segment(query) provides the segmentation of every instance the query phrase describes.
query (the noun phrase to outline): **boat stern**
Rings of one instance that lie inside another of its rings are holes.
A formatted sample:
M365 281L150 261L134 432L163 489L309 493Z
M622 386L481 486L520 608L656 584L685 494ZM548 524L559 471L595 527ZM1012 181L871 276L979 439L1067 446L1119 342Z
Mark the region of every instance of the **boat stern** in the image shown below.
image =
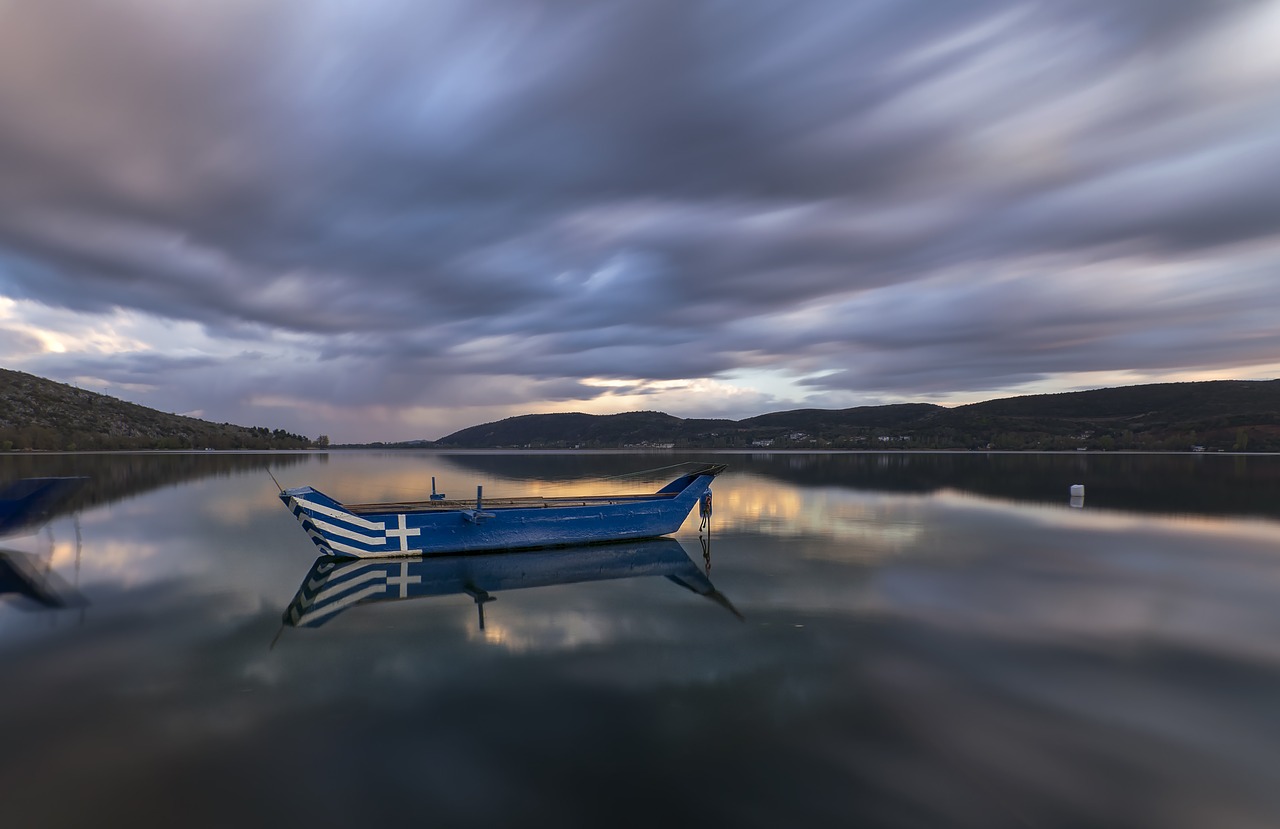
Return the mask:
M669 493L683 493L692 488L697 489L700 496L702 490L709 486L715 477L725 471L727 464L709 464L682 476L672 481L658 490L658 494Z

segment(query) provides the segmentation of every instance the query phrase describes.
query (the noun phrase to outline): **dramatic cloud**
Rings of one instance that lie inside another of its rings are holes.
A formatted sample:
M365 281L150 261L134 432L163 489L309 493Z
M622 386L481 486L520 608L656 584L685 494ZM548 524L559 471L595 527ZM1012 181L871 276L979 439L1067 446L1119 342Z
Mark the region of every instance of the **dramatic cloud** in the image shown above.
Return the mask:
M746 416L766 409L924 399L948 401L1113 383L1279 374L1280 195L1272 173L1280 162L1280 3L1201 0L746 3L717 2L334 4L245 0L210 5L76 2L0 4L0 354L4 365L112 392L159 408L356 440L435 437L468 424L524 411L662 409L683 415Z

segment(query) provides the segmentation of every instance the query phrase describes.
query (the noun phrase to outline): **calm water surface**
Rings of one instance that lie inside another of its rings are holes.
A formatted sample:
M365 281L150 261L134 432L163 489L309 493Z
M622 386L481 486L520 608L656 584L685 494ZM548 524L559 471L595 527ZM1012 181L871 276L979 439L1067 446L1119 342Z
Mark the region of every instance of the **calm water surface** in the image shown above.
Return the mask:
M79 474L90 479L38 532L0 541L0 788L5 826L439 825L508 826L1265 827L1280 821L1280 457L1250 456L818 454L474 454L335 453L0 456L0 479ZM622 484L601 479L692 458L730 463L716 484L712 539L705 552L694 515L675 539L620 558L588 549L563 559L469 561L466 573L438 571L438 595L331 608L317 628L281 626L282 615L313 573L316 550L277 499L267 466L284 486L310 484L348 502L419 497L436 481L447 494L520 494L650 490L671 476L659 472ZM1068 487L1086 484L1084 508L1069 505Z

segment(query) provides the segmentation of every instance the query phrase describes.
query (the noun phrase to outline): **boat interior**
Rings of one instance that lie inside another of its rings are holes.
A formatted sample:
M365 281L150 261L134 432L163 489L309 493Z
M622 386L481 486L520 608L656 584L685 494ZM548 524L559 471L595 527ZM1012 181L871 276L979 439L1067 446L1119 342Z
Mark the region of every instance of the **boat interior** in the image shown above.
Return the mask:
M664 501L676 498L690 482L703 475L717 475L726 468L724 464L704 464L669 484L660 491L641 494L585 496L567 496L481 497L462 499L447 499L435 493L435 479L432 477L432 497L427 500L350 504L344 505L347 510L356 515L450 511L557 508L634 503L648 501Z
M580 496L559 497L555 496L539 496L482 498L482 505L485 510L502 509L529 509L618 504L646 501L662 501L677 497L678 492L631 495ZM454 499L356 504L344 505L347 510L357 515L468 510L477 508L476 498L468 499Z

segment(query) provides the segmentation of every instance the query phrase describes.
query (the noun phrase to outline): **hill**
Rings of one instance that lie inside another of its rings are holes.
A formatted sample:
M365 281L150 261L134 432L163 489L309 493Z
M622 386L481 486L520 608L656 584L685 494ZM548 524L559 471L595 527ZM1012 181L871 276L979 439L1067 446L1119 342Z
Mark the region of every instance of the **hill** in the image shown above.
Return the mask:
M598 445L623 445L627 443L662 440L678 431L685 420L663 413L643 411L603 416L575 413L518 416L461 430L444 439L453 445L468 446L507 446L531 443L565 445L587 444Z
M205 449L294 449L314 446L311 439L282 430L212 423L200 419L166 413L22 372L0 369L0 448L5 451L29 449L38 450Z
M1188 450L1198 446L1210 450L1280 451L1280 380L1266 381L1214 381L1144 385L1055 394L1012 397L950 408L927 404L902 404L834 410L804 409L766 414L737 421L683 419L659 412L637 412L603 416L575 413L520 416L461 430L436 441L439 447L609 448L628 447L727 448L880 448L1048 450L1091 449Z
M1141 385L1068 393L1024 396L983 402L952 409L947 418L953 429L989 432L998 448L1025 448L1028 436L1064 435L1096 448L1185 449L1194 446L1223 450L1280 451L1280 380L1264 381L1211 381Z

